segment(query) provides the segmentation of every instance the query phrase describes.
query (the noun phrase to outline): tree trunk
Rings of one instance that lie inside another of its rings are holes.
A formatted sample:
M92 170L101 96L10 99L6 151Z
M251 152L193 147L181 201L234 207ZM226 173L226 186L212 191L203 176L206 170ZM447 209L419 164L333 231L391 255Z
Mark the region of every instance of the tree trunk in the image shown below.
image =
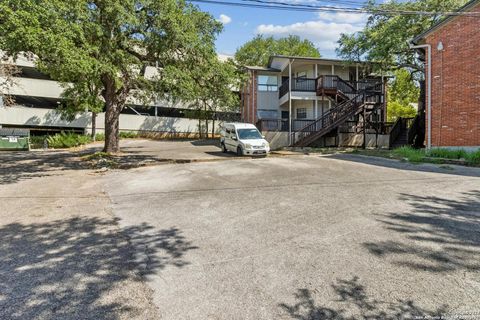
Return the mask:
M198 136L200 140L202 137L202 127L201 123L202 123L200 116L197 117L199 117L198 122Z
M215 118L213 118L212 123L212 139L216 138L215 137Z
M105 137L104 152L109 153L116 153L120 151L119 142L119 119L120 113L126 102L129 91L126 87L117 90L115 84L114 78L107 74L102 76L102 80L105 89L102 94L105 100Z
M209 133L209 128L208 123L209 121L207 117L205 120L205 138L208 139Z
M92 112L92 127L91 136L93 141L96 141L96 122L97 114L96 112Z
M107 107L105 115L105 139L104 152L111 153L116 153L120 151L119 144L119 110L118 106L113 105L115 106Z

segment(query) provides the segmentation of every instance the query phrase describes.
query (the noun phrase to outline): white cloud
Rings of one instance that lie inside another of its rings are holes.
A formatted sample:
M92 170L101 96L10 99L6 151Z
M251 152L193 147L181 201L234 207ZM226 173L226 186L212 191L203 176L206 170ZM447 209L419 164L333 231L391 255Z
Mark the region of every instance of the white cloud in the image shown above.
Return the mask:
M220 14L219 19L216 20L218 21L225 25L230 23L232 20L232 18L224 14Z
M317 15L320 20L325 21L340 23L346 23L354 25L360 24L363 26L366 22L368 18L367 14L339 12L321 12L317 13Z
M308 39L314 43L319 49L323 56L334 57L338 39L341 33L353 33L361 30L366 22L367 15L343 13L332 13L322 12L318 14L319 20L302 22L286 25L281 25L265 24L259 25L256 29L256 33L260 34L269 35L276 37L283 37L292 34Z

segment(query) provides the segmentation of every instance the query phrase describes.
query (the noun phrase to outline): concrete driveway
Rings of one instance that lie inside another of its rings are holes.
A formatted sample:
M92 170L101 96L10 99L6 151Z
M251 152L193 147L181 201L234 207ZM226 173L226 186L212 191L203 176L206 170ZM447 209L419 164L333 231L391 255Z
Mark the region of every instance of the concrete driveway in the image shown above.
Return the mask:
M142 262L142 269L162 319L395 319L447 315L480 318L480 170L450 166L416 165L357 156L341 155L337 156L308 156L169 165L114 172L101 178L112 204L112 211L126 232L134 226L151 226L147 231L161 242L150 242L131 233L130 240L136 250L136 259Z
M210 160L221 159L231 157L235 157L235 153L222 153L218 140L177 140L177 141L137 139L123 139L120 144L122 153L125 157L132 156L130 157L156 160L162 159L181 160ZM103 142L92 144L88 146L89 151L100 151L103 147Z

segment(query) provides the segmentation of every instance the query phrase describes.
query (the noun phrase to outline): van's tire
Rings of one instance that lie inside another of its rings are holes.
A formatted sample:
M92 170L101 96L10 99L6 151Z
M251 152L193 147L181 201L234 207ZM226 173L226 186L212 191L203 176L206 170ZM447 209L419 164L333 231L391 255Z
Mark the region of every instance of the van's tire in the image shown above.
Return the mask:
M227 149L224 143L221 144L222 151L223 153L227 153L228 150Z
M241 147L239 145L237 148L237 156L243 156L243 151Z

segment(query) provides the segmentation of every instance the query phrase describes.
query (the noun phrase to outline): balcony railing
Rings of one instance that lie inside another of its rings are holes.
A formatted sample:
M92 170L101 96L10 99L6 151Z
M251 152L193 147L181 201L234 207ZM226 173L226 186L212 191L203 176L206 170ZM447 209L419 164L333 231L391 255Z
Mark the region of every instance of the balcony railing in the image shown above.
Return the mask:
M280 131L289 131L288 124L288 119L259 119L256 125L259 131L275 131L273 132Z
M259 131L289 132L289 126L289 120L287 119L259 119L256 125ZM298 130L316 121L315 120L309 119L292 119L292 131Z
M317 79L309 78L305 78L301 77L303 78L292 78L292 80L291 84L292 88L291 91L312 92L316 92L317 83ZM288 79L284 81L280 87L279 92L279 98L280 98L286 94L289 90L289 81Z

